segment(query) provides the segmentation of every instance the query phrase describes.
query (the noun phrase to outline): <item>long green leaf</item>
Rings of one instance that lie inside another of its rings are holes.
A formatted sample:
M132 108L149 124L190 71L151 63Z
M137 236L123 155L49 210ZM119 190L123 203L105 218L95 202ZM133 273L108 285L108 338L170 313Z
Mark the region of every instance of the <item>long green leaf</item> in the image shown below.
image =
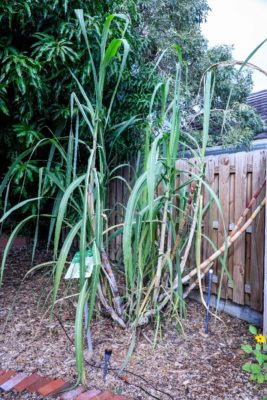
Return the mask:
M54 253L56 257L56 255L58 250L59 242L64 216L66 214L67 210L68 202L70 198L75 190L82 182L85 178L84 174L73 181L66 190L60 203L59 208L58 216L57 218L55 230L54 247Z

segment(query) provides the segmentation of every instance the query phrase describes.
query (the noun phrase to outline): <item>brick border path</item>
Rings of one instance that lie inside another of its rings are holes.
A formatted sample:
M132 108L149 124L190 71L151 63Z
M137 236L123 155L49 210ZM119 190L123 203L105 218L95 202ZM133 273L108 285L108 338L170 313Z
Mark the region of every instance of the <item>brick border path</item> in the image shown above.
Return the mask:
M95 389L88 390L83 386L79 386L74 389L72 384L61 379L46 378L36 374L28 375L24 373L11 370L5 371L0 369L0 393L12 391L18 394L24 391L27 391L38 394L46 398L47 397L60 396L60 400L134 400L127 397L113 394L111 391L102 391Z

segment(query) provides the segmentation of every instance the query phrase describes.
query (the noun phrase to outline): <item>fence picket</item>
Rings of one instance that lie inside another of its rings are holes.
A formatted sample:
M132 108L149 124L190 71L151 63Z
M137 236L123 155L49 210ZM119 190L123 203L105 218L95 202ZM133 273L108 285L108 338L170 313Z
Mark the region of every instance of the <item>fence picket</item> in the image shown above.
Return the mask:
M233 291L233 301L239 304L244 305L245 301L245 285L244 281L245 269L245 237L243 234L234 245L234 256L233 275L232 275L234 283L235 283ZM235 179L235 196L234 211L235 221L237 221L242 213L246 207L246 200L247 172L247 157L246 153L238 153L236 156L237 164L236 162Z
M263 280L264 246L264 213L261 213L257 219L254 222L252 226L251 257L251 304L251 308L261 311L262 310L263 296ZM267 152L263 151L253 153L253 156L252 189L253 193L257 190L260 185L265 178L266 173L265 169L266 159L266 153ZM257 206L262 199L264 195L264 190L259 197L257 201ZM252 212L256 207L255 203Z

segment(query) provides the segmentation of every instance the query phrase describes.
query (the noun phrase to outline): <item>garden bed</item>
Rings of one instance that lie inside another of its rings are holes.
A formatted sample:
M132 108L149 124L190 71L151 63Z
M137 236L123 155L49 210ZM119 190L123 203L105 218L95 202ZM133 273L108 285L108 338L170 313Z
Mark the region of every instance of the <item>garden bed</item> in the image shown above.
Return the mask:
M150 399L148 392L160 400L172 399L161 391L167 392L176 400L184 399L237 400L260 400L267 395L266 387L250 383L246 374L240 370L243 362L240 347L249 337L246 323L223 314L220 315L223 322L211 320L211 333L209 337L204 336L204 307L193 301L188 301L187 308L188 319L183 322L186 337L179 333L173 323L165 321L162 328L162 340L158 340L155 351L151 344L154 339L154 331L152 326L147 326L139 334L138 345L127 369L144 378L147 382L127 372L124 382L112 373L108 375L106 382L103 382L101 370L88 366L87 371L89 388L109 388L116 392L131 396L135 399ZM74 346L67 337L66 332L73 339L75 308L76 298L71 298L55 310L60 319L50 320L48 314L43 318L43 311L38 310L52 285L48 276L38 273L25 282L17 298L13 312L4 332L0 332L0 368L5 369L12 368L17 371L36 372L49 377L58 377L74 382L76 378L74 350ZM97 366L101 364L105 348L112 348L112 367L120 367L131 341L131 330L123 331L110 320L99 315L94 321L92 329L95 351L92 362ZM30 264L31 252L24 249L14 251L8 262L5 278L5 283L0 292L0 326L3 326L22 277ZM39 262L50 257L39 250L37 257ZM0 393L0 398L8 399L19 398L11 394ZM39 397L20 394L19 399L36 399ZM145 389L145 392L131 383ZM63 323L66 333L59 322Z

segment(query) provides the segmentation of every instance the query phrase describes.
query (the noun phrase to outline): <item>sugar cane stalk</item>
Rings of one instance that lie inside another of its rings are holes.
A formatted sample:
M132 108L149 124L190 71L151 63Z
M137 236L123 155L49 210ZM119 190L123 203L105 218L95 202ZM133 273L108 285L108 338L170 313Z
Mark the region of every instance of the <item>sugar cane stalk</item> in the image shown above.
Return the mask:
M111 265L109 261L105 250L103 248L102 253L102 261L104 269L107 274L108 280L114 299L114 303L116 312L117 312L118 316L124 320L124 316L123 309L122 309L120 296L117 284Z
M174 259L176 255L177 249L178 249L180 244L181 238L184 233L186 222L190 211L197 185L196 181L193 181L191 185L189 195L185 209L183 219L179 228L175 243L171 254L171 261L173 262Z
M234 235L230 237L229 235L227 243L227 248L230 248L234 242L238 239L241 234L245 232L247 228L251 225L254 220L266 203L266 198L264 198L260 204L255 210L247 221ZM210 257L200 264L199 269L202 270L206 270L209 266L208 270L215 259L217 259L225 250L225 244L223 244L217 251L213 253ZM189 274L182 278L182 283L184 283L188 282L191 278L197 274L197 268L194 268Z
M238 239L241 234L245 232L247 228L251 225L254 220L266 203L266 198L264 198L261 203L252 214L251 216L238 232L233 236L229 239L227 244L228 248ZM202 275L203 277L205 272L206 274L213 264L213 263L225 250L225 245L223 245L206 260L201 263L198 269L203 270ZM153 309L148 311L138 320L138 325L141 325L147 322L149 318L153 316L157 312ZM160 296L159 301L161 302L158 306L159 310L160 309L164 308L167 304L169 300L169 294L165 292L165 295ZM191 278L197 274L197 269L195 268L187 275L182 279L182 282L185 283ZM191 290L195 287L197 283L195 282L190 286L190 290L187 290L184 295L184 298L187 297ZM178 282L175 282L173 289L177 289Z
M252 198L249 202L246 208L233 229L230 235L229 236L231 237L238 231L239 227L240 226L241 226L252 206L256 201L258 197L266 183L266 178L259 188L254 194Z
M153 298L154 302L156 302L159 294L160 288L160 284L163 266L163 257L165 244L166 236L167 223L168 211L168 205L169 203L168 194L166 199L164 208L163 217L161 228L160 244L159 251L159 256L157 265L157 269L155 279L155 284Z
M248 213L257 199L262 190L266 183L265 179L257 191L256 191L251 199L248 204L246 208L240 217L238 221L231 232L228 238L232 238L237 232L244 221ZM198 283L198 279L197 279L190 285L184 293L183 298L187 298L190 293L197 285ZM201 280L209 270L210 269L213 264L212 262L212 265L210 263L201 274Z
M99 282L98 289L98 293L99 299L103 306L106 312L110 315L112 319L118 323L122 328L126 328L125 322L120 318L114 310L109 304L104 295L102 291L102 288Z
M231 247L234 242L239 238L241 234L245 232L248 227L252 224L254 220L266 203L266 198L264 198L260 205L257 207L251 216L238 232L229 239L227 245L228 248ZM198 270L204 270L203 274L209 271L209 270L213 264L214 260L220 256L225 250L225 244L221 248L214 253L206 260L199 265ZM139 326L144 324L148 322L149 318L156 314L156 310L154 309L149 310L140 317L137 325ZM160 296L159 300L160 302L157 307L159 311L166 306L170 299L169 293L165 293L164 295ZM182 279L182 282L185 283L192 277L198 273L196 268L187 275ZM178 282L176 281L173 287L173 289L177 288ZM187 295L189 294L189 291L186 291ZM190 291L193 289L191 284L192 289Z

